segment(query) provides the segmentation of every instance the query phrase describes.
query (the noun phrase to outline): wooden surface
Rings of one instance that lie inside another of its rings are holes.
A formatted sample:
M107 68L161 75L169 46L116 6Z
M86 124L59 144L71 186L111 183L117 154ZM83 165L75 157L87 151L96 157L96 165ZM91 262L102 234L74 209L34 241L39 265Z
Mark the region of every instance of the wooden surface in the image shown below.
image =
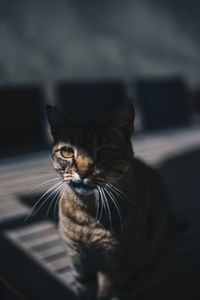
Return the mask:
M199 191L200 165L200 126L185 128L152 134L134 136L133 141L135 155L142 158L147 162L159 170L167 186L170 204L176 216L179 223L184 225L177 235L174 250L166 264L161 269L161 275L155 282L154 286L143 292L139 299L183 299L187 300L200 299L200 195ZM52 167L50 156L46 151L37 153L6 159L0 161L0 223L2 243L0 254L5 256L4 260L8 259L4 246L4 241L7 249L14 249L28 257L27 263L33 261L44 270L44 274L49 273L54 280L60 283L63 288L71 287L73 279L68 267L68 260L65 248L54 223L45 219L45 215L40 216L41 221L32 218L29 224L23 222L30 208L30 203L25 200L32 196L34 202L50 185L42 185L37 189L33 189L46 180L52 179L56 176ZM10 273L6 275L12 278L12 266L8 267Z
M73 278L71 273L69 269L69 259L67 255L66 248L54 223L47 221L41 221L39 222L35 222L29 225L7 231L4 234L5 238L9 240L11 244L15 244L21 251L28 255L34 260L38 262L41 266L43 268L62 281L66 286L70 286L73 282Z

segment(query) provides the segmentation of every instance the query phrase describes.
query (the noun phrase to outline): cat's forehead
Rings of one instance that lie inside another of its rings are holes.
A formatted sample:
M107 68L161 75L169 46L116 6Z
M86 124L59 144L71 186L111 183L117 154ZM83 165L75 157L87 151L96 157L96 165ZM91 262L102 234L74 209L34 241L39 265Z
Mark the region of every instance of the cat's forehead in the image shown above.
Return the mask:
M117 137L111 128L107 128L97 124L80 124L79 126L75 126L69 130L69 129L65 131L61 142L64 142L72 145L78 148L91 150L97 147L101 148L102 147L112 146L117 145L118 141Z

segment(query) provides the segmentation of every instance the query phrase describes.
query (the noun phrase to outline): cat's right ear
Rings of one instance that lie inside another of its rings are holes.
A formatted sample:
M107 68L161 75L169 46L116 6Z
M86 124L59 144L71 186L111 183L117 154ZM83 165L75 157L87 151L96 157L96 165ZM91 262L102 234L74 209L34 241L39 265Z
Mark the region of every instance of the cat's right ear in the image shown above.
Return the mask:
M67 125L67 121L64 115L60 112L56 106L52 107L54 106L47 105L46 108L47 116L48 120L51 130L52 135L55 141L58 138L59 134Z

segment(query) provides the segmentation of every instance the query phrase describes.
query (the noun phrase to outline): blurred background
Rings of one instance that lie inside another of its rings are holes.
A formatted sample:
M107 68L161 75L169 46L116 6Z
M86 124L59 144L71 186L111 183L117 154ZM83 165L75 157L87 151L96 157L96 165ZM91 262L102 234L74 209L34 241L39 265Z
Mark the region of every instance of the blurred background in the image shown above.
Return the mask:
M56 105L73 120L103 120L128 99L132 99L136 108L135 133L133 139L134 153L158 170L166 185L169 197L169 202L179 225L175 246L166 265L161 267L161 275L155 279L153 285L141 293L140 299L200 299L200 198L199 193L200 135L200 2L193 0L150 0L101 1L61 0L54 1L48 0L0 0L0 128L1 132L0 167L0 300L37 299L76 299L72 291L73 279L69 269L67 253L57 230L57 205L58 193L51 195L51 189L56 179L51 163L50 152L51 140L45 114L45 104ZM39 199L49 189L44 198Z

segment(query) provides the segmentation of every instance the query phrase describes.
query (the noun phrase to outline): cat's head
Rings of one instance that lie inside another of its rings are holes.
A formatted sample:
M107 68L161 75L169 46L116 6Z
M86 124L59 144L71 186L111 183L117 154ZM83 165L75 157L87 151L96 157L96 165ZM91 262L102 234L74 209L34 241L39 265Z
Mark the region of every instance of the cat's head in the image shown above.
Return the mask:
M74 192L79 195L89 195L97 189L110 184L114 185L118 183L124 176L129 169L133 155L131 143L131 136L133 132L134 115L135 115L133 103L128 102L112 115L109 120L101 123L82 123L72 122L55 107L47 106L47 115L54 141L53 151L54 169L61 175L63 179Z

